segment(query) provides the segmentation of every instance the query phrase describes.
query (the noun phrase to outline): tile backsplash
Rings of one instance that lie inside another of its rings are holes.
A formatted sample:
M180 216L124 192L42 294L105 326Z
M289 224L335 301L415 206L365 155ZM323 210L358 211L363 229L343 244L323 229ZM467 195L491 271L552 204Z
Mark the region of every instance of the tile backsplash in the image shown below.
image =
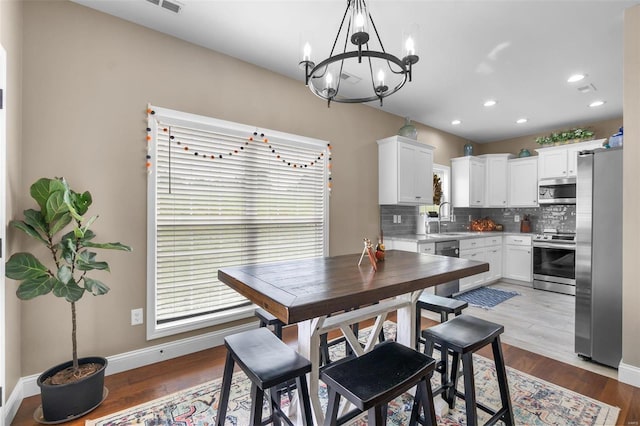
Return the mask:
M552 229L562 232L576 232L576 205L551 205L534 208L454 208L455 221L449 222L443 222L443 231L456 232L469 231L469 220L489 217L497 224L502 224L505 232L520 232L520 222L515 220L515 216L519 215L521 220L527 214L531 222L532 233L542 233L544 229ZM402 234L410 234L416 232L418 212L418 207L387 205L380 206L381 226L385 235ZM393 215L400 215L402 220L399 224L393 222Z

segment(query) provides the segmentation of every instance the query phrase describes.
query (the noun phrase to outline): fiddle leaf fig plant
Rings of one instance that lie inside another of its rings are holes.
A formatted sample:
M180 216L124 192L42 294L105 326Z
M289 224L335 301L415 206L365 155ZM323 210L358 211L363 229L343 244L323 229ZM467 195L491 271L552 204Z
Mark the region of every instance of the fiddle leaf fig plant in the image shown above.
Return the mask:
M110 271L107 262L97 260L94 249L103 249L131 251L130 247L119 242L107 243L98 243L93 241L96 235L90 228L98 216L83 218L92 203L92 195L87 191L79 193L72 190L64 178L41 178L30 187L30 194L40 209L28 209L24 211L24 220L11 220L10 225L22 231L45 246L49 253L48 262L41 261L35 254L23 252L13 254L6 263L6 277L20 282L16 294L21 300L28 300L51 293L56 297L64 298L71 305L72 327L72 347L73 371L78 371L77 341L76 334L76 304L87 292L96 296L106 294L110 287L97 279L87 276L91 271L98 270ZM71 231L62 233L69 225L73 225Z

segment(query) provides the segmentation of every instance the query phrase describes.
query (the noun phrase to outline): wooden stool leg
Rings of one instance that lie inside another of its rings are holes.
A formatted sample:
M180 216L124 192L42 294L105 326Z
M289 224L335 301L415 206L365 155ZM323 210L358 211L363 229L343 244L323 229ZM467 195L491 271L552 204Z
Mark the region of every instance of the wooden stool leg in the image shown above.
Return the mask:
M386 420L387 404L381 404L369 409L367 413L367 426L382 426L386 424Z
M447 398L444 399L449 403L449 409L454 409L456 403L457 385L459 380L460 368L459 369L460 356L457 352L453 352L452 357L451 370L449 379L451 386L447 391Z
M426 426L437 426L436 422L434 402L433 401L433 393L430 384L430 376L418 383L415 394L414 399L409 426L416 426L420 417L421 408L424 421L420 423Z
M419 351L420 348L419 348L421 340L421 322L422 314L421 316L422 309L416 307L416 312L415 316L416 320L415 335L415 349Z
M262 423L262 412L264 400L264 391L254 384L252 384L251 389L251 397L252 403L250 417L250 425L255 426L260 426Z
M280 417L281 409L281 392L274 387L269 389L269 393L271 404L271 420L274 426L281 426L281 421Z
M506 411L502 419L507 426L511 426L515 424L508 385L504 360L499 335L492 343L492 347L493 355L496 366L496 370L502 405L502 406Z
M228 350L226 358L222 384L220 394L220 398L218 406L218 411L216 423L217 426L224 426L226 418L226 412L228 404L229 397L234 366L234 361L231 354Z
M469 426L477 426L478 422L477 416L476 401L475 390L474 369L472 359L472 352L464 354L462 358L463 362L465 397L467 424Z
M328 337L327 333L325 333L320 335L320 365L327 365L331 363L330 357L329 356L328 341Z

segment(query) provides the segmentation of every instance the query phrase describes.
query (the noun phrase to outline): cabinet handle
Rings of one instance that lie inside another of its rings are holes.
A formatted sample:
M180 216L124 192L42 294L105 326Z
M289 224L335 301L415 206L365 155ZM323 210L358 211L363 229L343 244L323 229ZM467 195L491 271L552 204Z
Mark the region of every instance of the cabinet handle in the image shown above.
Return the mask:
M517 242L523 242L523 240L519 239L515 239L512 241Z

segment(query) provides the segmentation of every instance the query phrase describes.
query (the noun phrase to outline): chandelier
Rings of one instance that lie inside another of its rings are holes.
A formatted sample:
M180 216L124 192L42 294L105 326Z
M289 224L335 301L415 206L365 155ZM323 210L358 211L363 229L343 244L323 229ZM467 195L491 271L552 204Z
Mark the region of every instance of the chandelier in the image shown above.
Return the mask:
M381 107L384 98L400 90L407 80L411 81L412 67L420 59L415 53L414 37L408 36L404 42L404 55L402 59L386 52L370 13L364 0L347 0L347 6L329 56L316 65L311 59L311 46L306 42L303 51L303 59L299 64L305 73L305 83L316 96L326 100L329 107L332 102L351 103L362 103L379 100ZM369 28L373 30L375 38L370 37Z

